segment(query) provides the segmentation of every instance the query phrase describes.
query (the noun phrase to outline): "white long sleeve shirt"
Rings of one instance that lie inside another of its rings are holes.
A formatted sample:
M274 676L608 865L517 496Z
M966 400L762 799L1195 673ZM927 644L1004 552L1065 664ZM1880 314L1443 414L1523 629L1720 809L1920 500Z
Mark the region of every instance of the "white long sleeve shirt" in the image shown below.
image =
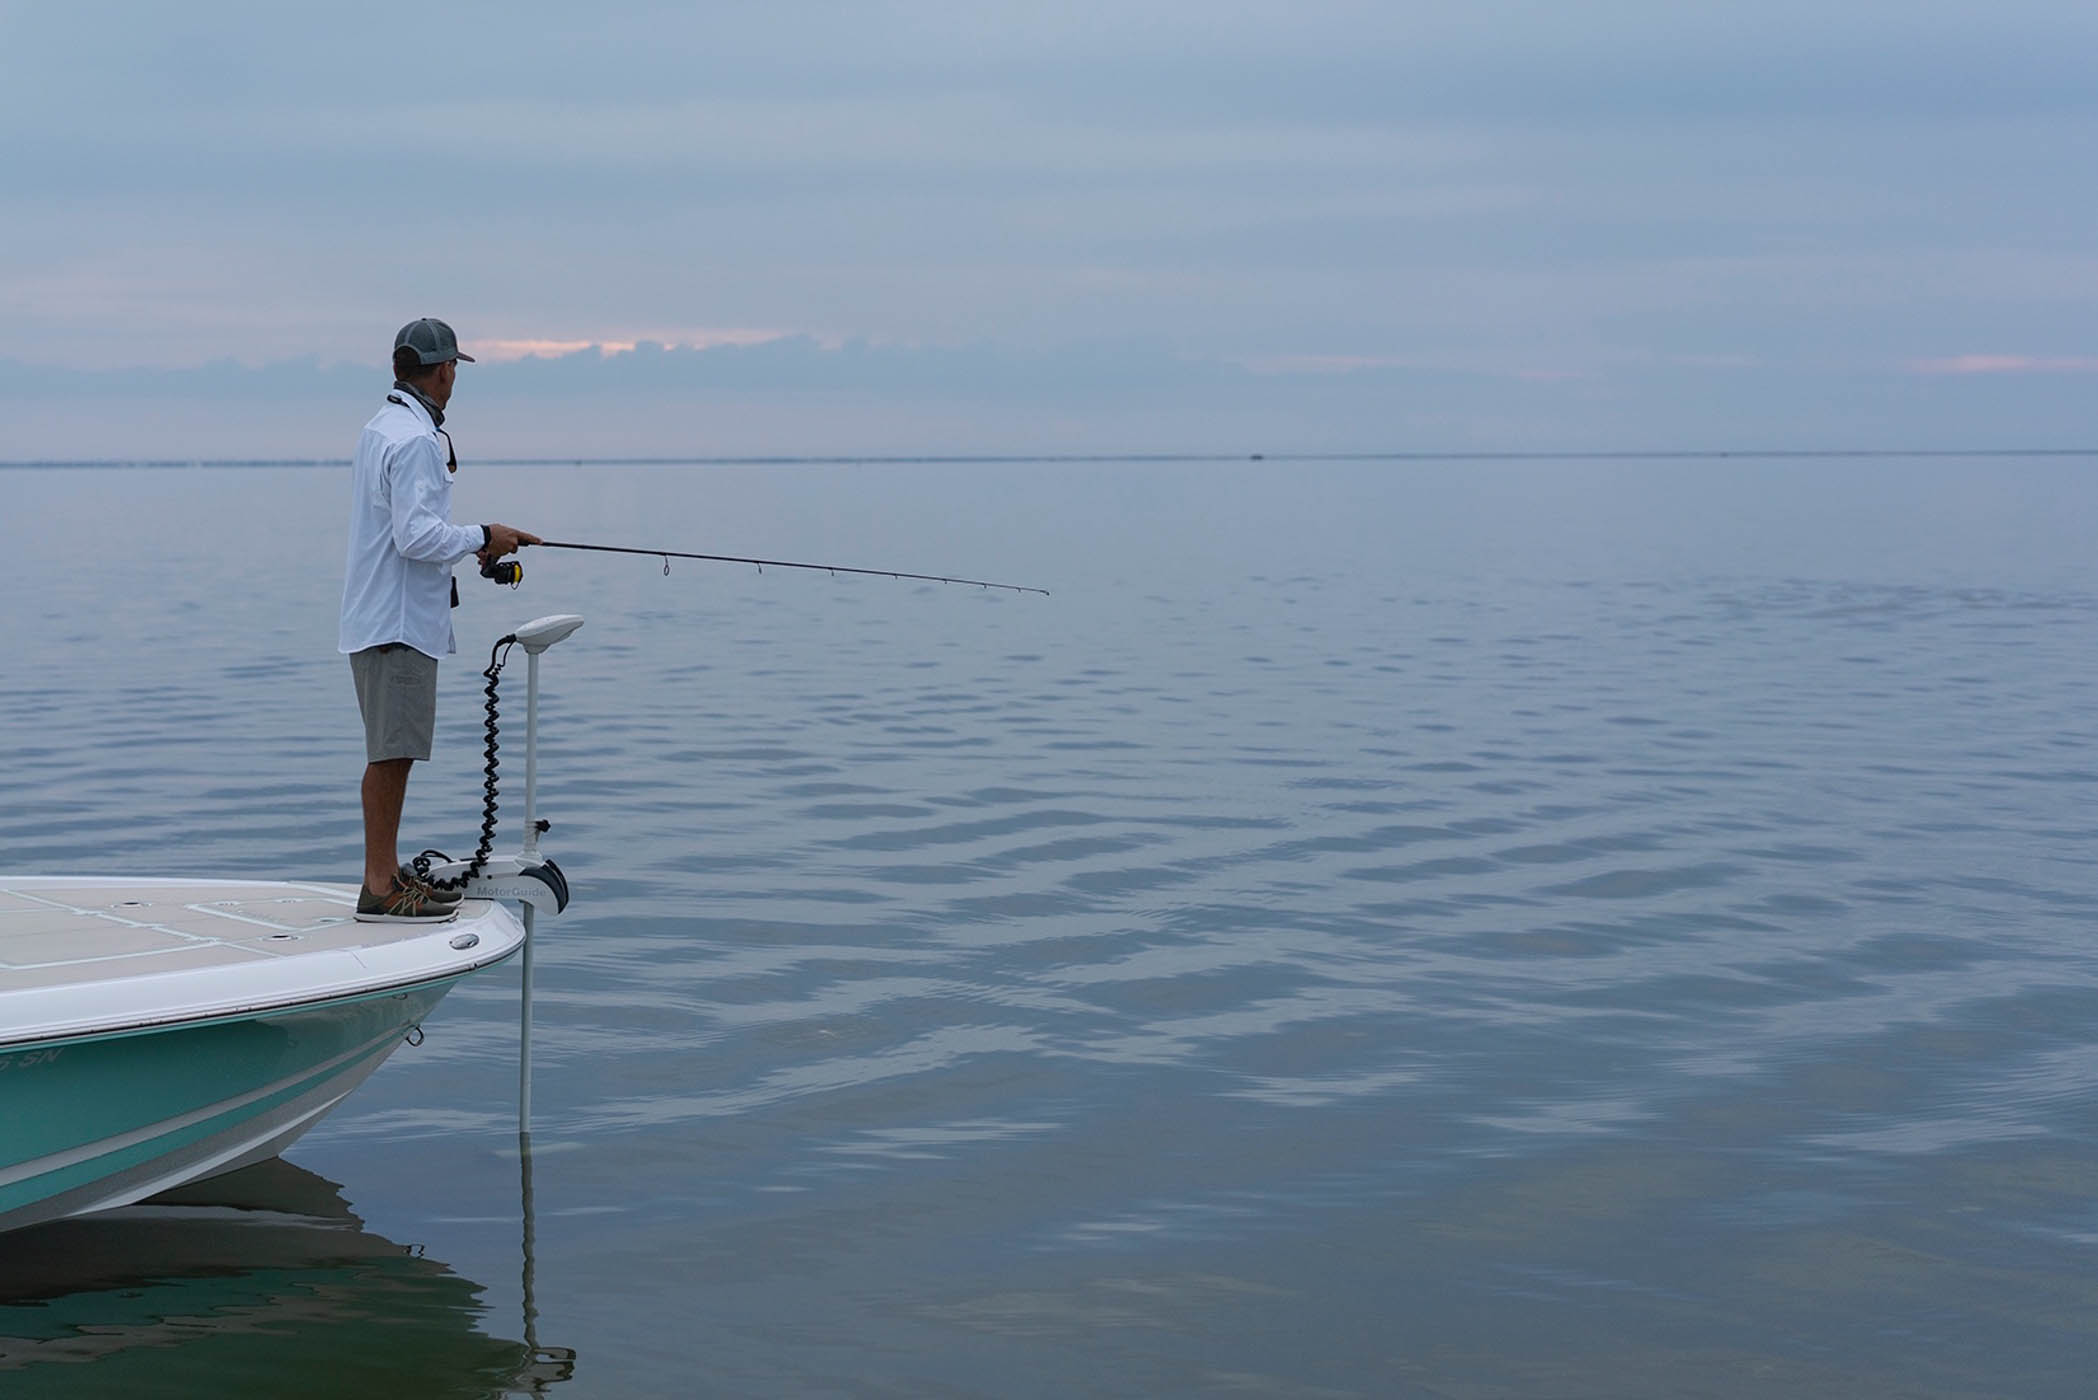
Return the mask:
M482 527L450 524L451 482L446 453L428 412L413 396L396 391L363 429L352 467L352 502L338 649L345 654L388 643L402 642L435 659L456 651L450 617L451 567L483 546Z

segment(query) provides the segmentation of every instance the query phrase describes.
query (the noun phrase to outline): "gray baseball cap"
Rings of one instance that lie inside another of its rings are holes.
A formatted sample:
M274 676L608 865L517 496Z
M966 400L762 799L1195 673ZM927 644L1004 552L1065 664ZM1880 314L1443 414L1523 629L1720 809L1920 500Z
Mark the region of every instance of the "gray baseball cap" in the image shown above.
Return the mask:
M395 341L395 349L409 348L415 351L421 364L427 366L455 360L474 362L474 357L459 352L456 335L448 324L435 318L423 318L409 323L398 332Z

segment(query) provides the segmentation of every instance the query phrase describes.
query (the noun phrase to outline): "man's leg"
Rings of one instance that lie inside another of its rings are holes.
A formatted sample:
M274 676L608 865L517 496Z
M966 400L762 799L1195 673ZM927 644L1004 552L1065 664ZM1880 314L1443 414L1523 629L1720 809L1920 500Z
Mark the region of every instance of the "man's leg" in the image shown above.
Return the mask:
M383 896L391 889L398 867L398 832L412 758L395 758L368 763L362 783L362 802L365 836L364 889Z

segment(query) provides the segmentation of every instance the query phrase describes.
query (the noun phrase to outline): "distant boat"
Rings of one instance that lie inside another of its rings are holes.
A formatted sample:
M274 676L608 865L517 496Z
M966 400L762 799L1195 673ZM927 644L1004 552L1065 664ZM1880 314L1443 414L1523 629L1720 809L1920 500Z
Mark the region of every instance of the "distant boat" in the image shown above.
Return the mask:
M411 1036L455 982L518 952L526 932L512 912L489 900L464 900L456 918L436 924L354 922L355 890L285 882L45 876L0 879L0 1230L115 1207L270 1158L308 1130Z

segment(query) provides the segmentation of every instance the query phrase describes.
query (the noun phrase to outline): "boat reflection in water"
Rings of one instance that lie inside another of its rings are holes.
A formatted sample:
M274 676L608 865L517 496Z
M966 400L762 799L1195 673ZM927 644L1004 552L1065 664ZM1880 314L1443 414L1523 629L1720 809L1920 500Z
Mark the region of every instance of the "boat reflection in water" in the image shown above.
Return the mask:
M533 1334L529 1154L524 1157L526 1341L506 1340L485 1332L480 1286L413 1249L366 1231L332 1182L277 1158L116 1211L31 1227L0 1236L0 1394L11 1400L63 1395L158 1397L246 1395L472 1397L538 1395L574 1373L574 1352L537 1346Z

